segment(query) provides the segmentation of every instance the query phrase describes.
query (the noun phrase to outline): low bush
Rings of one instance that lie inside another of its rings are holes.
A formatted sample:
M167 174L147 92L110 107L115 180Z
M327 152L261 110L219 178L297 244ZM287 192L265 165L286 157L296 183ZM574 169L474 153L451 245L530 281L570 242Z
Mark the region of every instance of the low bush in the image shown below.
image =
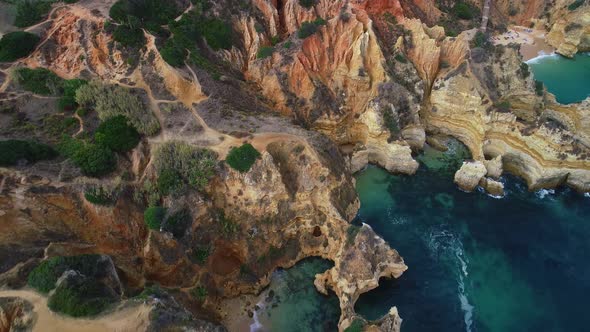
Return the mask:
M130 90L117 85L110 85L104 84L98 81L93 81L80 87L76 92L76 101L80 106L90 108L96 110L100 119L103 120L120 115L126 116L139 133L146 135L154 135L161 129L158 121L147 105L145 105L139 97L131 93Z
M118 0L111 8L109 12L110 17L117 22L123 24L127 24L130 16L136 18L142 27L153 25L160 26L166 24L171 20L182 14L183 9L178 6L176 1L146 0Z
M0 40L0 62L11 62L27 56L34 51L35 48L40 39L39 37L31 33L20 31L15 32L11 32L4 35Z
M185 184L193 185L199 190L203 190L215 173L217 161L217 156L213 151L195 147L183 142L171 141L173 142L166 142L155 149L153 162L159 175L166 170L174 170L179 174Z
M142 29L138 27L131 27L127 25L120 25L115 28L113 35L113 39L125 47L140 48L144 46L146 42L146 38Z
M0 141L0 166L4 167L16 165L23 161L27 163L34 163L38 161L56 158L58 154L53 148L47 145L31 141L15 140L6 140L4 141Z
M538 96L543 96L544 94L544 86L543 82L536 80L535 81L535 91Z
M88 176L95 177L103 176L115 170L116 166L116 157L111 150L103 146L86 142L69 137L64 136L60 142L59 149L62 154L67 157L77 166L81 169L82 173Z
M166 214L167 209L159 206L149 206L144 212L144 221L146 225L149 229L156 230L160 230Z
M131 150L136 147L140 140L140 136L136 129L131 125L129 124L129 120L124 116L118 115L101 122L94 134L95 142L108 148L113 151L120 152L125 152Z
M252 166L261 155L251 144L246 143L239 147L235 147L231 149L226 158L226 162L229 166L238 171L242 173L248 172Z
M230 24L219 19L210 19L204 21L199 27L199 31L205 39L210 47L214 50L225 49L229 50L232 46L232 29Z
M473 19L475 15L474 11L469 4L468 4L464 2L457 2L453 8L453 13L459 18L465 20L469 20Z
M401 53L397 53L394 58L395 58L395 60L402 63L406 63L408 62L406 57L402 54Z
M93 276L100 272L98 262L100 258L100 255L80 255L78 256L62 257L62 256L50 258L42 262L29 273L27 280L29 286L42 293L47 293L54 288L57 281L66 270L74 270L87 276Z
M183 209L171 215L166 219L162 228L164 231L172 233L175 238L182 238L184 235L188 226L190 226L191 220L191 216L190 211L186 209Z
M262 59L271 56L274 52L274 48L269 46L264 46L260 48L257 54L257 58L260 59Z
M199 264L201 265L205 264L211 252L211 248L208 246L204 247L199 247L193 250L191 255L194 260L195 261Z
M14 70L13 74L18 84L25 90L41 95L59 95L62 93L63 85L63 79L62 79L50 70L43 68L38 68L34 69L23 67Z
M577 0L575 1L569 5L568 4L568 9L571 11L573 11L577 9L582 6L585 2L587 0Z
M181 67L185 65L185 61L188 55L187 48L178 42L178 38L174 37L166 41L165 45L160 49L160 53L163 59L169 64L174 67Z
M365 324L364 323L361 319L355 319L350 326L345 329L344 331L347 332L362 332Z
M524 78L528 78L530 75L530 71L529 66L527 63L523 62L520 65L520 72L522 77Z
M200 302L204 302L206 299L208 295L208 292L206 288L202 286L196 286L190 290L190 294L198 301Z
M314 6L315 4L315 0L299 0L299 4L303 7L308 9Z
M316 33L319 27L326 24L326 21L320 18L319 18L312 22L303 22L298 32L298 36L300 39L304 39Z
M160 171L158 175L157 182L158 189L162 195L166 196L179 193L185 185L184 181L181 174L177 171L173 169L165 169Z
M97 281L90 278L85 278L72 284L63 284L57 287L55 291L49 298L47 304L50 310L73 317L83 317L94 316L105 310L108 306L116 301L114 297L110 296L107 288L102 284Z
M106 206L114 204L117 200L118 196L118 190L115 188L109 188L101 186L94 186L86 189L84 195L85 199L92 204Z

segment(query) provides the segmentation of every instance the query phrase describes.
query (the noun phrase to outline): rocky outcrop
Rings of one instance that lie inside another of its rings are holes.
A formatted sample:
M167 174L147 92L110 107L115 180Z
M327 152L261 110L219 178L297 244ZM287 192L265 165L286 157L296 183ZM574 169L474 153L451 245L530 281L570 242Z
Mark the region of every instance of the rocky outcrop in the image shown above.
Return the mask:
M338 255L334 267L322 274L316 275L315 285L318 290L327 295L326 287L332 289L340 299L340 305L342 313L340 321L340 330L345 329L357 319L365 320L354 313L354 305L360 294L370 291L378 286L378 281L381 277L398 278L407 268L402 259L396 251L391 249L381 238L376 235L368 225L364 225L359 228L350 228L347 232L347 242ZM382 318L381 322L370 324L379 331L398 331L401 320L394 306L386 316Z
M461 168L455 173L454 180L457 185L462 189L466 191L471 192L477 187L487 172L486 168L482 162L476 161L474 162L464 162Z
M36 316L33 311L33 307L30 302L17 297L0 297L0 331L5 331L9 332L14 331L26 331L31 329L36 319Z
M430 98L431 110L424 114L430 131L453 136L462 141L470 150L474 159L480 161L501 156L503 169L526 179L531 189L556 186L566 184L582 192L590 191L590 163L588 159L588 136L590 132L586 125L587 103L568 106L558 105L550 95L542 98L535 95L530 78L519 76L520 60L516 51L510 48L500 48L491 54L484 54L482 50L475 49L471 51L471 59L450 72L441 74L434 83ZM498 171L492 171L492 177L498 177Z
M586 4L572 11L565 7L560 10L553 16L555 20L551 26L550 31L547 36L547 42L551 45L556 48L556 52L567 57L572 57L577 53L590 51L590 5Z

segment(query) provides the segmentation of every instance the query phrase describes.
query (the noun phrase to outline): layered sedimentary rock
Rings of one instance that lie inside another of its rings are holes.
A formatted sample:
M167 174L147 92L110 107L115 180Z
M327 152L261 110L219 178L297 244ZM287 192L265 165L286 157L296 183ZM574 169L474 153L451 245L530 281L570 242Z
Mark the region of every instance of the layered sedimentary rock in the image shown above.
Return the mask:
M587 4L573 10L567 8L568 3L564 3L562 8L553 15L550 30L547 36L547 40L549 44L556 48L556 52L567 57L571 57L578 52L585 52L590 51L590 5Z

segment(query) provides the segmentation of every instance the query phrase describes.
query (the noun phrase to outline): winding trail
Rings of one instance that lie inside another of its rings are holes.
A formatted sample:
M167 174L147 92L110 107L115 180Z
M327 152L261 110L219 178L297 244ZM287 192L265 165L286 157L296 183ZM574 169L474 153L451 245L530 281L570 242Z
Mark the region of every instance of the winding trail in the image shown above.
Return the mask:
M489 18L490 9L491 5L491 0L485 0L484 6L482 14L482 21L480 29L482 32L486 32L488 24Z
M47 299L34 291L28 290L5 290L0 292L0 297L15 297L23 299L29 302L33 305L33 311L35 315L35 321L32 332L77 332L81 331L90 332L100 332L109 331L126 332L145 331L149 325L149 314L151 310L147 305L141 304L134 306L129 306L105 315L92 319L76 319L59 315L50 311L47 306Z

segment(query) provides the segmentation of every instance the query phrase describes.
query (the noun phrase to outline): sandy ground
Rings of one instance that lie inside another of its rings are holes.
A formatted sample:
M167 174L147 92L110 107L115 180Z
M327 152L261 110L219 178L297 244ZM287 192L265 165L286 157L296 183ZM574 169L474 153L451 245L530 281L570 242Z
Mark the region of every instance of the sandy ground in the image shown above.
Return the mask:
M554 49L545 42L545 31L541 30L535 30L520 26L512 26L506 33L492 37L492 42L496 45L506 45L514 43L521 45L520 51L525 62L540 55L553 53Z
M149 317L150 308L143 304L124 308L107 315L97 317L96 319L77 319L61 316L50 311L47 306L47 299L37 293L30 290L5 290L0 292L0 297L18 297L28 301L33 305L36 316L36 321L32 331L35 332L103 332L107 331L120 332L126 332L145 331L149 323Z

